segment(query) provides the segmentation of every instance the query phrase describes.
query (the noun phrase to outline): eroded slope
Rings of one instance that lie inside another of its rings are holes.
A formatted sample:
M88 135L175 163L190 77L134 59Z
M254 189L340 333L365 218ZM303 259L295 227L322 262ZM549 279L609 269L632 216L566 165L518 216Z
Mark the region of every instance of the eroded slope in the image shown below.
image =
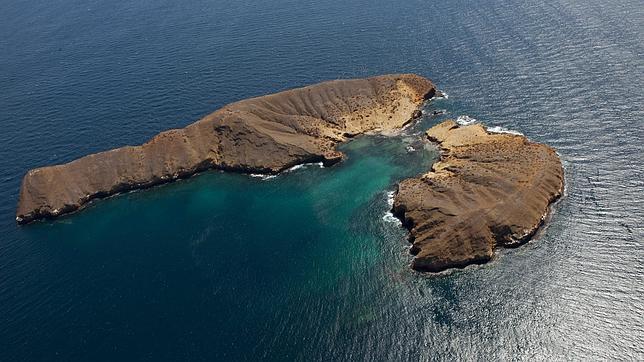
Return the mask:
M434 164L431 171L417 178L401 181L394 203L393 211L410 231L411 251L415 256L411 265L415 270L436 272L455 267L463 267L469 264L488 262L492 257L496 246L514 247L521 244L534 234L543 221L550 204L560 196L563 190L563 170L559 157L551 147L529 141L526 137L518 135L488 133L482 125L459 126L455 121L446 121L428 130L427 135L430 140L439 144L441 148L441 160Z
M128 146L87 156L65 164L39 168L29 171L23 179L16 217L17 222L26 223L36 219L52 217L77 210L91 200L138 188L144 188L189 176L201 171L214 168L240 172L275 173L299 163L322 161L332 163L341 160L341 154L335 151L335 146L350 137L364 132L392 130L403 126L412 116L422 102L434 94L435 88L429 80L413 74L403 74L351 80L337 80L233 103L182 129L171 130L161 133L145 144L138 146Z

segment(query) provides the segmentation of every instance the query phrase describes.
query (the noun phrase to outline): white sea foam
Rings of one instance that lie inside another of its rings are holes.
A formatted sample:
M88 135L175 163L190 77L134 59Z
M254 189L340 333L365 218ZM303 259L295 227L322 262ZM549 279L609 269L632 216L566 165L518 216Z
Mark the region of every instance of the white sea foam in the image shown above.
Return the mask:
M460 115L456 120L456 122L460 125L465 126L479 122L478 121L478 120L472 117L465 115Z
M384 221L397 224L397 225L401 225L401 224L400 220L393 215L390 211L389 211L385 213L385 214L382 218Z
M398 225L401 225L401 221L397 218L395 217L391 211L392 208L394 204L395 192L396 191L390 191L388 192L387 193L387 202L389 207L388 209L385 213L382 218L384 221L394 223Z
M395 191L391 191L387 192L387 202L389 207L392 208L394 204L395 196Z
M487 130L488 132L495 133L505 133L510 134L523 136L523 134L517 131L508 129L503 127L497 126L493 126L495 127L488 127Z
M309 163L299 164L291 167L281 172L284 173L289 173L295 171L299 169L305 168L309 166L317 166L321 168L324 168L323 162L319 162L315 163ZM248 174L250 177L259 178L263 180L269 180L277 177L280 174L271 175L273 174Z
M436 96L432 97L432 100L442 99L446 99L446 101L449 97L449 96L446 92L439 90L437 92L438 95L434 95Z
M287 173L288 172L296 171L296 170L304 168L305 164L300 164L293 166L283 171L283 172Z
M323 162L319 162L315 163L308 163L300 164L293 166L290 168L283 171L285 173L286 173L298 170L299 169L305 168L309 166L317 166L321 168L324 168Z
M503 133L523 136L523 134L517 131L509 129L499 126L495 126L491 127L487 127L487 131L493 133ZM475 118L471 117L467 115L461 115L455 120L459 125L464 126L479 123L479 121Z
M263 180L269 180L274 178L278 176L276 175L258 174L249 174L250 177L259 178L260 178Z

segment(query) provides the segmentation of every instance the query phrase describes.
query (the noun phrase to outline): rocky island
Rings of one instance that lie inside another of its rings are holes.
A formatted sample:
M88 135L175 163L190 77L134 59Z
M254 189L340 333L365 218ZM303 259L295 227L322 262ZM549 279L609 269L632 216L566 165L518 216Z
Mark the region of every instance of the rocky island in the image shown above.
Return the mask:
M22 182L16 217L17 223L27 223L37 219L50 218L78 210L92 200L135 189L145 188L191 176L208 168L247 173L276 173L298 164L321 161L330 164L337 162L343 157L334 147L356 135L367 132L386 131L401 128L419 113L419 105L435 94L435 87L428 79L412 74L399 74L360 79L331 81L229 104L185 128L165 131L141 146L128 146L87 156L65 164L38 168L27 172Z
M344 155L335 149L338 144L362 133L394 131L420 116L420 105L438 92L429 80L413 74L398 74L361 79L332 81L232 103L184 128L166 131L140 146L128 146L87 156L65 164L39 168L29 171L23 179L15 221L21 224L44 218L51 218L79 210L93 200L131 190L145 188L188 177L205 170L216 169L236 172L274 174L298 164L321 161L328 165L339 162ZM542 223L551 203L561 195L563 188L563 169L557 153L548 146L532 142L522 135L490 133L481 125L459 126L455 121L446 121L427 131L427 138L441 147L441 158L427 174L400 182L392 210L409 230L414 270L435 272L490 261L497 246L514 247L529 239Z
M460 126L455 121L446 121L426 131L428 139L441 147L441 159L432 166L431 171L419 177L402 181L396 194L392 211L410 231L411 252L414 256L411 267L420 271L440 272L446 269L484 263L492 258L495 247L516 247L529 239L542 224L551 204L562 194L564 182L562 164L556 152L549 146L532 142L522 135L489 132L480 124Z

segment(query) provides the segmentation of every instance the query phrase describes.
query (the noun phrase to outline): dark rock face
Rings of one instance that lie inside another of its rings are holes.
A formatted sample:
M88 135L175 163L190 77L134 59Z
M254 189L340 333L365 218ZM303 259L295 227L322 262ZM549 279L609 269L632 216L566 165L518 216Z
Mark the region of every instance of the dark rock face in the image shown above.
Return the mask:
M351 80L337 80L233 103L184 128L163 132L141 146L129 146L86 156L66 164L39 168L29 171L23 179L16 217L17 223L26 223L37 219L54 217L77 210L91 200L134 189L144 188L191 176L198 172L211 169L253 173L276 173L299 163L323 161L328 166L342 160L342 154L334 148L348 138L365 132L393 130L402 127L412 116L422 102L435 94L435 88L429 80L413 74L398 74Z
M411 252L415 257L411 265L416 270L434 272L488 262L493 257L495 246L515 247L530 239L543 222L551 203L562 195L564 178L562 164L556 152L548 146L532 142L520 135L488 133L481 125L460 126L453 121L445 121L426 132L429 139L441 146L441 158L427 174L401 182L394 203L393 212L410 231Z

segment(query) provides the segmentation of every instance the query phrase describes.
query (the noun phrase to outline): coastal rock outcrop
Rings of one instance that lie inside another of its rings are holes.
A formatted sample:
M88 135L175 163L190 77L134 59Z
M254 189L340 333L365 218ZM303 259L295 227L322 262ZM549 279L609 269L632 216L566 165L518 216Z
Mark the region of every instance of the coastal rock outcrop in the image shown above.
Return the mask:
M436 89L428 79L412 74L399 74L360 79L331 81L229 104L185 128L165 131L141 146L128 146L87 156L65 164L38 168L28 172L22 182L16 217L17 223L27 223L37 219L54 217L77 210L92 200L130 190L154 186L210 169L250 173L277 173L296 164L321 161L329 165L340 161L343 155L334 148L341 142L361 133L393 130L402 127L410 120L424 100L434 96Z
M546 145L532 142L522 135L489 132L480 124L460 126L455 121L446 121L426 131L427 137L441 147L441 159L432 166L431 171L419 177L402 181L395 196L393 212L410 231L411 253L415 256L411 264L415 270L437 272L450 268L485 263L493 257L495 247L515 247L527 241L538 229L547 214L549 207L563 192L564 178L562 164L554 149Z

